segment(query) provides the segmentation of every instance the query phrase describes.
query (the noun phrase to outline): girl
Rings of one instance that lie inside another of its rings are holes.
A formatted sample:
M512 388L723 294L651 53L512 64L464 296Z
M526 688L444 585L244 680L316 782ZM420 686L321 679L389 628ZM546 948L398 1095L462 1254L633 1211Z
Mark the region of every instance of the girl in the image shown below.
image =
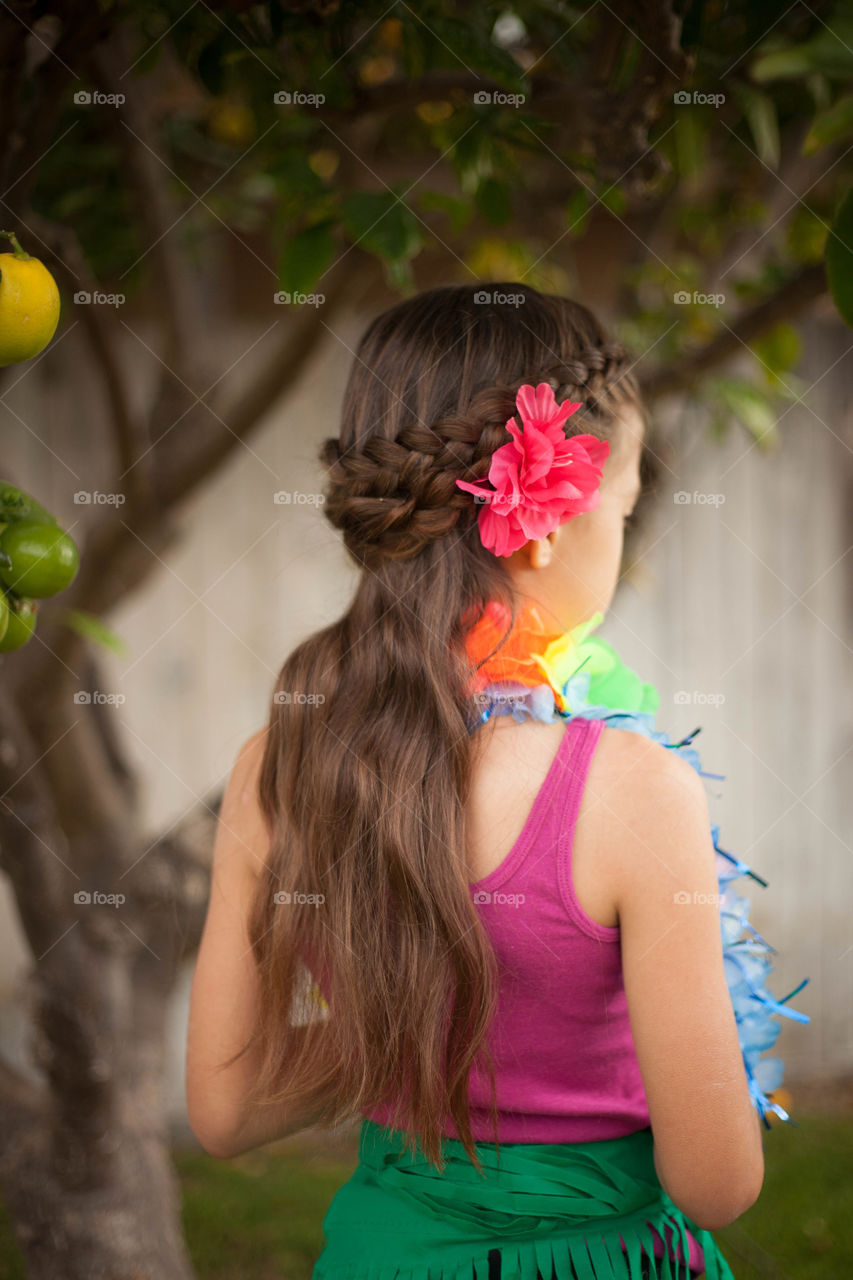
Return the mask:
M210 905L192 991L187 1065L189 1121L206 1151L226 1158L310 1126L361 1117L359 1166L329 1207L315 1278L474 1278L733 1277L711 1234L754 1204L763 1180L762 1144L723 970L715 865L704 789L695 769L661 743L574 713L542 652L568 655L609 606L618 580L625 523L638 497L645 414L627 355L584 306L525 286L441 287L402 302L373 320L360 343L345 392L341 432L322 446L329 482L323 509L361 572L344 616L298 645L281 668L266 727L243 746L226 790L217 831Z

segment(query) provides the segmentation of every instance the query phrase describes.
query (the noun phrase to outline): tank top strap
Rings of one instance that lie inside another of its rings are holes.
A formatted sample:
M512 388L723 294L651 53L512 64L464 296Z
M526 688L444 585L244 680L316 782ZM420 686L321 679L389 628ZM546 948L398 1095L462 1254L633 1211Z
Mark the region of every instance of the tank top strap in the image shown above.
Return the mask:
M563 801L558 816L561 828L568 832L573 832L577 818L590 766L595 749L605 725L602 719L577 716L570 720L567 732L572 734L571 748L566 761L566 768L562 790Z

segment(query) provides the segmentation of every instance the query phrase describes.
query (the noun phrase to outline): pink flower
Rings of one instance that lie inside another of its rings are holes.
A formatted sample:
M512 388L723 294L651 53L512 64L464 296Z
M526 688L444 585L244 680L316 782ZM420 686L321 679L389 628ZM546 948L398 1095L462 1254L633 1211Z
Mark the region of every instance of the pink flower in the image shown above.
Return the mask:
M588 433L566 438L562 424L581 406L583 402L557 404L551 385L542 381L535 390L531 384L520 387L516 400L520 428L512 416L505 424L513 439L493 452L487 477L493 488L483 489L484 480L474 483L457 480L457 486L485 500L478 519L482 544L497 555L508 556L529 540L543 538L570 517L594 509L600 502L599 485L611 445Z

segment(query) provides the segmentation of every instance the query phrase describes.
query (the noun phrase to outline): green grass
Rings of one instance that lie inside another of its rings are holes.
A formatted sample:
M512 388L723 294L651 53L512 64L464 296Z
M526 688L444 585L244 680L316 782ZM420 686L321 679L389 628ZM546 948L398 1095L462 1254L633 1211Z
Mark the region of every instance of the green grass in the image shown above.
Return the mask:
M177 1156L177 1165L183 1188L183 1219L191 1257L200 1280L308 1280L322 1245L322 1221L334 1192L349 1177L355 1165L356 1146L339 1143L326 1153L298 1138L226 1163L196 1153ZM797 1127L777 1124L765 1137L766 1180L758 1203L732 1226L715 1234L737 1280L847 1280L853 1273L853 1115L800 1117ZM0 1276L5 1280L27 1280L7 1217L0 1211Z

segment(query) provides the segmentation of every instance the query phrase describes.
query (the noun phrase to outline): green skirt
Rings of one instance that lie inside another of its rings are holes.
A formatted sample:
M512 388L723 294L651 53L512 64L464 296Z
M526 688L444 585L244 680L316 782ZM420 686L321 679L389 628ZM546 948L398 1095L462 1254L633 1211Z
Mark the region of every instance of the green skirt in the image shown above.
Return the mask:
M403 1135L366 1119L361 1126L358 1167L333 1198L323 1223L325 1245L311 1276L319 1280L488 1280L490 1249L500 1252L502 1280L536 1280L537 1272L549 1280L641 1280L644 1255L653 1280L678 1280L689 1275L687 1262L653 1255L653 1231L680 1241L685 1261L688 1255L687 1227L703 1247L706 1280L735 1280L712 1235L685 1217L663 1190L654 1166L652 1130L648 1127L621 1138L575 1144L475 1144L486 1175L478 1174L459 1140L444 1138L445 1172L439 1173L419 1152L415 1158L403 1150Z

